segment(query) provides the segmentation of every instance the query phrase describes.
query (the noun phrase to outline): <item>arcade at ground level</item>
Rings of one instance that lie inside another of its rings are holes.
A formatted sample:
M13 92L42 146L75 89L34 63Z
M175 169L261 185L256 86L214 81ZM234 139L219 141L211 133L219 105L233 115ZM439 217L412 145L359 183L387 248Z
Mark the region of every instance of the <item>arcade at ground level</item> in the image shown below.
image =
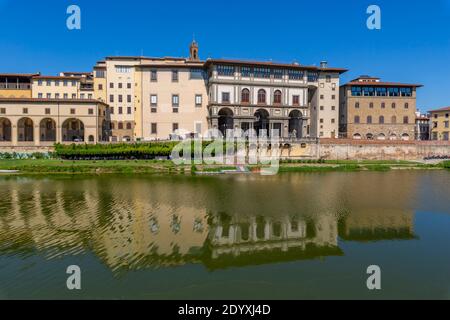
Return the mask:
M96 143L109 140L109 121L107 111L107 105L101 102L93 100L74 100L24 99L0 99L0 147L52 146L56 143L78 143L82 142L91 143Z

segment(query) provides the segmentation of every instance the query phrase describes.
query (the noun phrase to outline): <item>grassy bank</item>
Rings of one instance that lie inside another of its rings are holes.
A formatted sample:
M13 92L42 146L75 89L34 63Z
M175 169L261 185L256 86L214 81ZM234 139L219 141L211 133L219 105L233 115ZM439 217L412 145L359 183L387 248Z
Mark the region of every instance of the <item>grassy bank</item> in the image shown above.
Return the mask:
M185 167L175 167L172 162L166 161L154 161L150 160L132 161L91 161L47 160L0 160L0 170L17 170L21 173L26 174L97 174L120 173L184 173Z
M95 161L83 160L73 161L67 160L31 159L25 160L0 160L0 170L18 170L20 174L86 174L143 173L166 174L191 174L191 172L215 172L234 169L232 166L208 166L204 165L188 166L176 166L170 161L142 160L107 160ZM379 161L341 161L339 162L328 161L324 162L309 163L291 162L282 162L280 165L280 172L331 172L335 171L340 172L371 171L408 170L425 170L450 169L450 162L436 165L427 165L411 162ZM257 172L258 167L254 166L249 168Z

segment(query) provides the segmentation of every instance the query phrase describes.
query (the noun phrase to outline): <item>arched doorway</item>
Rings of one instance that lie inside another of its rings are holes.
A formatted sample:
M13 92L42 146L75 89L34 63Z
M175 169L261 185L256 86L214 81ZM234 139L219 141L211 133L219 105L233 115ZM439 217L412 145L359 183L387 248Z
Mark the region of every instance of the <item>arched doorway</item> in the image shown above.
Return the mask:
M219 111L219 119L218 123L220 132L226 137L227 133L227 130L233 130L234 128L234 117L233 119L234 114L232 110L228 108L224 108Z
M62 138L63 142L84 142L85 138L84 139L85 131L85 130L83 122L78 119L68 119L63 123L62 128Z
M289 137L296 139L300 139L302 136L302 113L298 110L293 110L289 115Z
M0 118L0 142L10 142L12 141L11 128L12 128L10 120L5 118Z
M267 110L263 109L258 109L254 115L256 119L255 118L254 129L255 129L258 136L262 135L266 135L269 136L270 134L270 128L269 113Z
M40 141L43 142L55 142L56 140L56 123L53 119L48 118L44 119L40 122Z
M23 118L19 120L18 125L18 141L21 142L33 142L34 140L34 125L33 121L29 118Z

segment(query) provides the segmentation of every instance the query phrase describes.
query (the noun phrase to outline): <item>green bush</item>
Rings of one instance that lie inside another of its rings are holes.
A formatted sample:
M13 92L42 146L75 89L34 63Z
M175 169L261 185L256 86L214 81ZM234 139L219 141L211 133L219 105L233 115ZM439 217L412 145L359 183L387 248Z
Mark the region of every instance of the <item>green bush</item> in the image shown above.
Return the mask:
M89 160L106 159L110 160L139 159L154 159L158 157L170 157L174 148L180 142L154 142L152 143L118 144L76 145L77 144L67 145L63 145L59 144L55 145L55 153L59 158L71 160ZM209 142L203 142L201 146L202 150L211 143ZM194 144L192 141L192 154L194 154Z

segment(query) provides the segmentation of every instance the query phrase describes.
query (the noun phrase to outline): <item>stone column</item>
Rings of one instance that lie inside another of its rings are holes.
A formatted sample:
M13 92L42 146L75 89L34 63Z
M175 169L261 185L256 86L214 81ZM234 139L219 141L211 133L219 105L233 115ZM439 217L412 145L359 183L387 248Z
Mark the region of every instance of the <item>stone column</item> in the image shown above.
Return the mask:
M61 126L57 125L55 131L56 129L56 143L62 143L62 130Z
M36 146L40 146L40 138L41 140L40 133L40 124L36 124L38 125L34 125L34 133L33 131L34 145Z
M12 125L11 128L11 140L12 146L18 146L18 126L16 125Z
M271 236L271 225L270 221L266 221L264 233L265 235L265 239L263 239L267 241L270 240Z
M288 139L289 137L289 120L284 120L282 126L283 124L282 132L283 136L279 138L284 138Z

